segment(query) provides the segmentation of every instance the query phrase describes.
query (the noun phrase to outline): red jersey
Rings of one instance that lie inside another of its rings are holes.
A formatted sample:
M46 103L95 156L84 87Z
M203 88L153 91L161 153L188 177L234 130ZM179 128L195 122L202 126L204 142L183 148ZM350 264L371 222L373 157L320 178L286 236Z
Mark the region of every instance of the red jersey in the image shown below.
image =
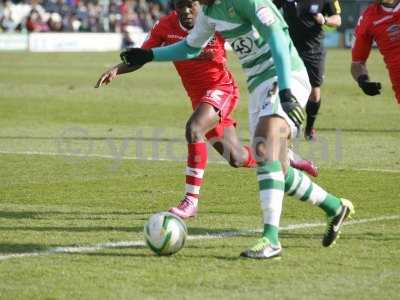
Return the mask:
M209 90L222 85L234 85L232 77L226 66L226 54L224 46L224 39L219 34L215 34L214 38L210 41L198 58L190 60L174 62L175 68L180 76L184 87L188 95L192 100L196 100L202 97ZM184 39L188 34L188 30L181 25L178 16L176 12L173 12L168 15L161 18L152 29L141 48L151 48L173 44Z
M397 99L400 104L400 2L395 8L388 8L376 3L370 5L365 11L360 18L357 26L355 30L355 42L352 51L352 58L353 62L365 62L369 55L373 41L375 41L384 59L386 66L389 71L390 76Z

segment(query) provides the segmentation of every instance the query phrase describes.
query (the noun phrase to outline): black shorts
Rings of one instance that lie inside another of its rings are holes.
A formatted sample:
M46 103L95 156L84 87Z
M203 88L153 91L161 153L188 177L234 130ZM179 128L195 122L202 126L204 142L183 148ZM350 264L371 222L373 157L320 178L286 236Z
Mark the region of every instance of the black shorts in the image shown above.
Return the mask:
M326 53L324 49L311 49L313 50L298 51L300 56L302 59L306 67L310 82L312 87L320 87L323 83L325 67L325 59Z

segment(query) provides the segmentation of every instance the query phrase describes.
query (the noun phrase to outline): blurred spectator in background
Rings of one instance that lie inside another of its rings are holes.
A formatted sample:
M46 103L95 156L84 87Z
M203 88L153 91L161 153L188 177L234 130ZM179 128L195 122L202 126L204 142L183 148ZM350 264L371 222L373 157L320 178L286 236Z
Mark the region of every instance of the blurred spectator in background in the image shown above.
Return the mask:
M166 15L164 14L166 13L161 10L161 6L157 3L151 3L149 6L149 12L153 20L157 21L158 20L163 16Z
M54 12L50 14L50 17L48 21L48 25L49 31L58 32L62 32L64 28L63 21L61 15L55 12Z
M25 27L24 23L32 8L30 4L24 3L15 4L10 0L4 0L0 9L0 28L7 32L21 31Z
M126 38L127 44L129 44L129 35L138 30L149 31L160 17L166 14L170 11L170 0L0 0L0 31L15 32L26 30L30 31L81 32L122 32Z
M36 9L32 9L29 14L26 21L26 29L30 32L47 32L50 30L48 25L46 21L47 21L48 15L43 15L42 17Z
M151 15L145 12L140 12L139 14L140 26L144 32L148 32L154 26L155 22L155 21Z
M138 2L135 8L135 9L138 13L143 12L148 12L149 10L149 6L147 1L145 0L138 0Z
M67 18L63 20L63 31L70 32L79 32L81 28L82 23L77 16L76 13L71 13Z

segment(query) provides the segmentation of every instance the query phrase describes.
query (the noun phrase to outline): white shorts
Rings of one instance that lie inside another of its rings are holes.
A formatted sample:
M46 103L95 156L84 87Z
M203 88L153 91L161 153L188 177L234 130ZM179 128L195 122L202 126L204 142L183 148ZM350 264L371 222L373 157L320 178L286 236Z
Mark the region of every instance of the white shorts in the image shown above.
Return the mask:
M261 117L275 115L280 116L286 120L291 129L291 137L293 138L298 135L298 129L283 110L279 100L279 88L276 87L277 78L276 76L262 83L253 90L250 94L248 110L249 116L249 124L250 136L252 139L258 122ZM306 70L302 71L292 72L291 85L291 91L303 108L305 107L311 92L311 87Z

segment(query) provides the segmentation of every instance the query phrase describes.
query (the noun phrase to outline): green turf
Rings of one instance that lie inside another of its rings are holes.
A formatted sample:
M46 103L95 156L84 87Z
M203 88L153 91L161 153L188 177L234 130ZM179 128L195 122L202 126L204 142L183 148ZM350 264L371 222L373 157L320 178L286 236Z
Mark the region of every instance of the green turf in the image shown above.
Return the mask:
M400 111L393 97L385 68L378 53L373 52L369 65L371 77L383 82L383 95L373 98L364 96L350 77L349 68L350 55L348 50L330 50L327 59L327 76L323 91L323 107L318 123L320 142L311 145L298 140L296 147L302 155L313 158L321 167L321 174L317 181L331 192L352 200L356 207L355 220L370 220L365 223L344 226L341 238L335 247L327 249L320 247L324 226L281 231L281 241L284 247L284 257L278 261L251 261L239 258L238 254L259 236L251 230L261 228L259 203L254 172L250 170L234 170L223 164L212 162L206 170L199 217L186 223L192 236L230 232L243 232L240 236L219 239L189 240L183 250L171 257L156 257L145 247L101 249L84 253L58 254L0 260L0 299L202 299L206 298L239 299L395 299L400 292L400 236L399 231L400 129L398 124ZM167 64L150 64L137 73L122 77L106 88L97 90L93 88L99 74L116 61L117 54L40 54L0 52L0 256L25 253L42 252L61 246L92 246L108 242L141 241L143 224L150 215L174 205L182 197L185 144L183 140L184 126L191 109L173 69ZM281 226L324 222L323 211L293 199L286 198ZM244 76L233 58L231 66L241 86L242 100L235 115L239 121L240 136L247 142L247 95ZM172 153L174 161L150 161L106 158L124 156L169 159ZM86 157L66 157L68 153L81 154ZM386 220L372 221L383 217L394 217ZM217 160L217 155L211 154L211 161ZM41 156L27 154L41 151Z

